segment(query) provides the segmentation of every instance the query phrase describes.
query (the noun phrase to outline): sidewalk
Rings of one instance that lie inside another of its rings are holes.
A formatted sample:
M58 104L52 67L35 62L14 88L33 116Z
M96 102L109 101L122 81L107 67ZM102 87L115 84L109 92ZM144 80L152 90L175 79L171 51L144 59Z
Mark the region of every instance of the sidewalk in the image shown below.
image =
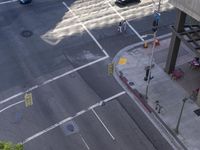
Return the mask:
M196 79L190 79L184 78L193 76L187 74L195 74L199 79L200 73L191 71L190 72L189 67L187 62L193 59L194 55L185 45L181 45L177 62L177 67L183 68L186 75L182 80L185 81L178 81L172 80L170 76L163 71L167 55L170 42L170 37L166 37L160 41L160 46L157 46L154 52L154 60L153 64L155 64L152 70L152 76L154 77L150 82L148 94L148 99L146 100L144 96L145 94L147 82L143 80L146 72L144 68L150 64L150 60L152 49L152 44L146 49L143 48L143 44L139 43L135 45L132 45L121 50L116 56L113 61L115 66L114 76L116 79L123 87L134 99L146 113L152 119L154 123L163 124L158 126L162 126L166 129L160 129L166 131L162 131L176 147L176 149L180 149L199 150L200 148L200 129L199 131L200 123L200 118L193 112L199 108L195 102L189 99L185 104L179 128L179 134L175 134L174 130L176 127L178 119L183 103L183 98L190 96L190 91L186 90L188 86L192 88L194 84L198 86ZM159 101L160 109L160 113L156 106L156 101ZM178 147L172 140L180 141ZM119 61L121 57L125 61L121 64ZM160 120L159 123L154 120ZM183 143L184 147L180 148ZM169 137L173 135L173 138Z

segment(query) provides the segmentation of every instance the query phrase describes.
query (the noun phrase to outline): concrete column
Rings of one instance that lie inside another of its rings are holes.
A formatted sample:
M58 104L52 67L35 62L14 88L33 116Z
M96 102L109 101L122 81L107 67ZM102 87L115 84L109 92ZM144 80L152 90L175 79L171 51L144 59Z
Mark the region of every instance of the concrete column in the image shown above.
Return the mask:
M199 89L197 96L197 101L196 102L199 107L200 105L200 91Z
M180 45L181 41L176 35L177 34L173 33L172 36L169 49L168 55L165 68L165 71L170 74L174 69L176 64L176 61ZM178 9L177 8L176 19L176 20L174 28L176 32L180 32L183 31L184 27L184 25L186 18L186 14Z

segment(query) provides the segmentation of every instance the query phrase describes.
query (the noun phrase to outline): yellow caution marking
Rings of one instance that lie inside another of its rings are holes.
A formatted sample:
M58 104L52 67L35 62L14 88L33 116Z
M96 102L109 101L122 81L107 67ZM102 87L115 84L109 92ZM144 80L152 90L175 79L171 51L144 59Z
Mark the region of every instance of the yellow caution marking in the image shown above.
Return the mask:
M118 64L123 65L127 63L127 58L123 57L122 56L119 60Z

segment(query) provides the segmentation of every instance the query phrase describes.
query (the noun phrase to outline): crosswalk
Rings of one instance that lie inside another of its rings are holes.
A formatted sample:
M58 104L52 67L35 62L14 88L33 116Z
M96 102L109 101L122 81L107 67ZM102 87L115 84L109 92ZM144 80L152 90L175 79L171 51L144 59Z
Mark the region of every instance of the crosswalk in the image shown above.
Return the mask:
M43 35L42 38L47 42L53 45L54 45L60 42L63 38L84 32L84 28L81 26L80 22L83 24L90 30L97 28L101 28L118 24L121 20L119 16L111 7L115 8L119 13L122 16L127 20L131 20L137 18L147 16L153 14L154 10L157 9L157 5L154 4L158 3L158 0L154 0L154 2L151 0L142 1L140 4L135 5L131 5L124 7L119 7L115 5L114 0L109 1L95 0L78 0L76 1L70 5L70 9L73 11L76 16L72 15L67 9L62 19L54 28ZM165 11L169 10L173 8L173 6L168 3L168 0L162 0L161 7L161 11Z

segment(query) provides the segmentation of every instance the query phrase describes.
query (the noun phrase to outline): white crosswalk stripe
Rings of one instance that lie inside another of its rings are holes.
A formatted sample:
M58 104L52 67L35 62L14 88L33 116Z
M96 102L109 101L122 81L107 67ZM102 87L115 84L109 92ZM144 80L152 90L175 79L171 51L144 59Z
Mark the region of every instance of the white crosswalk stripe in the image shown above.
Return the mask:
M155 10L155 3L158 3L158 0L154 0L154 4L151 0L149 0L148 4L147 2L143 2L139 4L135 5L131 5L127 7L123 7L121 8L119 7L114 4L114 0L110 1L94 0L76 0L70 7L70 8L76 15L82 23L86 25L89 30L91 30L95 28L99 28L110 25L115 24L116 24L121 21L121 19L116 13L109 5L108 3L109 3L127 20L131 20L131 19L149 15L153 14L154 10ZM58 23L56 27L45 34L42 37L44 40L52 44L56 44L60 41L65 37L70 36L77 33L81 33L85 31L78 20L77 22L77 18L71 15L69 11L67 11L63 17L62 21ZM168 0L162 0L161 11L165 11L174 8L168 2Z

